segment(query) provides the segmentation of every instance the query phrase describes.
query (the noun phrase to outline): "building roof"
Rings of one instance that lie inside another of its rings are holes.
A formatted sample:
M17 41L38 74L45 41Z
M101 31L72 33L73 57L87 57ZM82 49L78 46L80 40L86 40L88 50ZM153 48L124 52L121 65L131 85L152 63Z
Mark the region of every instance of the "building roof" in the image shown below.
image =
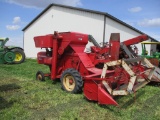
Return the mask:
M105 16L123 25L141 34L146 34L141 31L137 29L126 23L111 15L105 12L103 12L92 10L81 8L80 8L69 6L57 4L51 4L46 8L36 17L25 27L21 30L24 31L41 16L49 9L53 6L55 6L67 8L71 9L76 10L84 11L92 13L104 15ZM149 36L150 39L154 41L158 41L157 40Z

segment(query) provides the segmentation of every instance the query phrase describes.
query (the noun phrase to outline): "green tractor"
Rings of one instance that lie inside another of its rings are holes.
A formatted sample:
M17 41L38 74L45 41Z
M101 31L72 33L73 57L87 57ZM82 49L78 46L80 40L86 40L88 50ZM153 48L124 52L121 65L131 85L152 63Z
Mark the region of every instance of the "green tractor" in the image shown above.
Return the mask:
M8 63L11 64L19 64L23 62L24 62L25 58L25 54L22 48L18 47L9 46L5 46L6 42L10 39L8 38L0 38L0 64Z
M141 56L146 58L149 59L152 64L158 67L160 67L160 42L149 42L143 41L145 42L141 42L142 48L142 52ZM146 49L146 45L152 45L150 52L150 56L148 53L148 50Z

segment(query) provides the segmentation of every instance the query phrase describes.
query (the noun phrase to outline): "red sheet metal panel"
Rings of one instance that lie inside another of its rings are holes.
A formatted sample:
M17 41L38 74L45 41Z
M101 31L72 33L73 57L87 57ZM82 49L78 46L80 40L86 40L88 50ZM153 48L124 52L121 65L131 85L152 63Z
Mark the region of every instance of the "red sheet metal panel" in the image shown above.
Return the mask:
M86 67L84 68L89 68L94 67L94 65L89 57L85 52L84 54L84 50L85 46L81 45L77 46L78 45L71 45L73 44L70 45L72 49L76 52L84 66Z
M49 34L51 35L41 36L34 37L35 45L35 47L44 48L49 48L47 47L52 48L53 46L52 47L53 43L53 34Z

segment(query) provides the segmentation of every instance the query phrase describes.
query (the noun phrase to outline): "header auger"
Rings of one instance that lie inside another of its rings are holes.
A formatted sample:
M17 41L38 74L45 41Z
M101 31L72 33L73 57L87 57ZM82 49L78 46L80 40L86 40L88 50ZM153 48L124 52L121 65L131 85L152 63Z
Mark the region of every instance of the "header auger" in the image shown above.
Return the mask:
M98 101L99 104L104 104L119 105L113 98L114 96L121 95L125 95L133 93L145 85L150 82L151 78L152 78L155 67L146 59L135 56L136 54L133 49L132 51L129 45L133 45L135 41L140 42L147 40L149 38L145 35L143 35L126 41L120 44L120 34L116 33L111 34L110 41L102 47L99 46L93 38L92 36L85 34L74 32L64 32L60 33L56 32L53 34L43 36L39 36L35 37L34 36L35 46L40 48L44 48L47 50L44 52L39 52L37 55L37 60L39 64L43 64L47 65L50 69L50 74L45 74L41 71L37 71L36 78L39 80L44 80L45 76L49 76L53 82L56 78L60 78L61 83L64 90L71 93L78 93L82 91L84 92L84 96L89 100ZM92 41L95 46L90 47L91 51L90 53L85 53L84 50L88 41Z

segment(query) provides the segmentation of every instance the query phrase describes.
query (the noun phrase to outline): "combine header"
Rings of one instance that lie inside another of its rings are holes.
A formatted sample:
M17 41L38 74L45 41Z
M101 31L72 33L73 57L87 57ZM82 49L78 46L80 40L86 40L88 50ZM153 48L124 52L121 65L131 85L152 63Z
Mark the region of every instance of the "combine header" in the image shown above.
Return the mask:
M89 100L98 101L99 104L104 104L119 105L113 98L114 96L121 95L125 95L133 93L148 83L151 79L155 68L148 60L144 58L136 57L136 49L131 49L130 45L141 42L149 38L145 35L144 35L128 40L120 44L120 35L116 33L111 34L110 40L108 44L106 44L102 47L99 46L92 36L85 34L78 33L74 32L64 32L60 33L56 32L54 34L50 34L45 36L40 36L34 37L35 46L39 48L44 48L47 50L44 52L39 52L37 55L37 60L39 64L43 64L47 65L50 69L50 74L45 74L41 71L37 71L36 78L39 80L43 81L46 76L50 77L53 82L56 78L60 78L61 83L64 90L71 93L78 93L83 91L85 97ZM90 53L85 53L84 50L88 41L92 41L95 46L90 47L91 50Z

